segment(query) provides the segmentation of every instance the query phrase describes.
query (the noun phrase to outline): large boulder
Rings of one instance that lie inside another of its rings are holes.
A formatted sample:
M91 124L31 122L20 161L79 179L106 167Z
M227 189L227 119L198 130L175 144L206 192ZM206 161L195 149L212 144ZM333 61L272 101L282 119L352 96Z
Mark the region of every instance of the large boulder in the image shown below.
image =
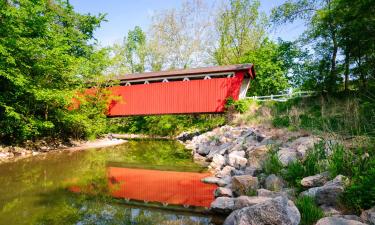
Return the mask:
M278 158L282 165L285 166L286 166L293 162L297 161L297 151L295 149L289 148L280 148L280 149L277 153Z
M228 214L233 211L234 207L234 199L229 197L217 197L211 204L211 210L216 212L221 213Z
M235 197L234 203L235 201L234 209L240 209L246 207L252 206L266 201L272 199L268 197L256 196L240 196L236 198Z
M298 225L301 219L300 214L293 202L284 197L279 197L248 207L242 208L231 213L227 219L225 220L224 225Z
M339 217L325 217L321 219L315 224L318 225L365 225L365 224L356 220L351 220Z
M248 149L248 165L255 168L260 169L262 168L262 165L265 160L266 160L269 149L266 145L261 145L256 147Z
M308 188L320 186L324 185L327 181L328 182L329 177L329 173L328 172L324 172L313 176L306 177L301 180L301 185Z
M372 208L368 210L363 211L361 215L361 219L365 222L371 225L375 225L375 207Z
M243 175L239 176L233 176L232 179L232 189L236 195L240 196L241 195L248 195L248 194L253 192L255 193L258 188L259 184L258 179L259 178L248 175Z
M338 176L324 185L320 187L316 187L308 189L308 190L301 193L301 195L308 196L315 198L317 204L322 205L333 206L337 205L339 197L344 190L344 187L346 178L342 175L338 175Z
M244 159L245 153L244 151L232 151L228 156L228 164L231 166L237 168L235 169L240 169L245 168L247 163L247 159L245 157Z
M228 150L229 149L230 149L233 144L229 142L225 143L224 143L219 146L215 146L215 148L211 149L208 155L206 156L208 160L213 160L213 157L216 155L224 155Z
M272 191L280 191L285 185L285 183L283 179L275 175L276 174L270 174L265 180L265 188Z

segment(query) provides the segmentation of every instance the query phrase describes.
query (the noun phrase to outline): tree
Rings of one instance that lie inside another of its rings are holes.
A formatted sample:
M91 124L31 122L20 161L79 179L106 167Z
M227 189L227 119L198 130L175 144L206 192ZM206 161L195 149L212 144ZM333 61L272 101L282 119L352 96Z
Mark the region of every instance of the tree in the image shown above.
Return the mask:
M152 70L169 69L196 67L206 65L209 60L209 52L212 41L211 40L212 32L211 30L212 26L210 12L207 6L201 0L185 1L182 8L178 10L176 9L164 10L157 13L152 17L152 21L148 35L148 49L150 53L148 58L150 66Z
M253 1L249 0L231 0L228 6L227 5L220 11L216 20L216 29L218 36L218 45L214 54L216 62L220 65L231 64L235 64L240 62L242 57L250 50L254 51L260 47L266 37L267 21L265 14L259 12L260 1L256 0Z
M104 18L101 14L97 16L77 14L70 4L64 1L58 2L47 0L36 1L26 0L0 1L0 85L1 89L0 96L0 141L9 142L28 139L48 135L62 134L69 130L65 122L70 113L67 108L74 93L88 81L95 77L100 68L88 68L87 64L92 66L91 60L103 56L102 53L95 54L94 44L88 44L93 38L93 32Z
M282 59L282 53L279 45L267 39L259 46L258 50L252 51L254 50L248 51L243 57L242 55L240 63L254 63L256 70L256 77L255 81L251 84L251 88L248 92L249 95L267 95L276 94L280 92L285 90L289 86L288 81L286 76L288 71Z

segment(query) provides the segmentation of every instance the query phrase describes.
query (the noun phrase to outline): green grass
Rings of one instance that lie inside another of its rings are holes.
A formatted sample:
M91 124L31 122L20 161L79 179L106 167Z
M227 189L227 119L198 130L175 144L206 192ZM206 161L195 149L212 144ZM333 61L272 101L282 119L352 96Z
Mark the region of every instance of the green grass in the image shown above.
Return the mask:
M324 213L323 213L322 209L317 206L313 198L308 196L304 196L296 199L295 203L301 215L301 220L300 225L312 225L316 223L320 218L324 217Z
M276 149L271 149L268 154L267 158L266 159L263 163L263 169L266 174L280 174L280 173L283 168L283 166L278 157Z

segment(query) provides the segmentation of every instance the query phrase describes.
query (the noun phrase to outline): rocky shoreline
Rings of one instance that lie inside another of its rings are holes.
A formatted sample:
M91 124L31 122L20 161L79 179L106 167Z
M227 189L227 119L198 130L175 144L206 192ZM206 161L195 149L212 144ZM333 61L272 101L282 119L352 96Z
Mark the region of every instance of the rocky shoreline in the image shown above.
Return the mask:
M208 132L200 134L198 132L181 134L177 137L187 148L191 149L195 161L208 167L213 175L202 180L203 182L216 184L218 187L215 192L215 200L211 205L210 210L216 213L228 215L223 225L283 224L298 225L301 220L301 215L295 204L296 192L293 188L287 186L283 179L274 174L265 174L263 170L263 164L267 157L272 146L278 146L276 155L283 166L296 161L304 159L307 153L316 143L321 142L320 138L308 134L296 132L280 135L280 131L258 127L233 127L226 125ZM338 197L344 190L348 178L339 175L330 181L327 171L313 176L302 178L301 183L305 190L299 196L311 196L324 212L325 217L319 220L316 224L321 225L341 224L347 225L375 224L375 207L362 213L361 217L354 215L347 215L338 208Z

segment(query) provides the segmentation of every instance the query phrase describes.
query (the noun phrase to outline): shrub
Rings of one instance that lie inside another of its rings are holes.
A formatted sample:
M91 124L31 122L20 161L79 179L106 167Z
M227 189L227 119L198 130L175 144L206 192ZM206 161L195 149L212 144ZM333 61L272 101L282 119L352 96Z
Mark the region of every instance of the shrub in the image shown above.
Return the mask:
M326 169L324 164L322 164L326 159L325 147L325 143L322 141L316 144L315 144L313 148L309 151L308 152L304 161L303 160L304 169L305 167L305 172L304 176L309 176L317 174L324 171Z
M287 181L290 186L297 187L301 187L300 182L305 175L305 169L302 163L298 161L294 161L287 166L285 173L282 175L285 181Z
M225 107L228 111L232 106L237 112L242 113L246 112L248 108L248 104L249 105L246 99L240 100L235 100L231 97L230 97L226 99Z
M297 199L295 203L301 215L301 220L300 225L311 225L313 224L321 218L324 217L324 213L323 213L322 209L317 206L313 198L308 196L302 196Z
M332 178L340 174L348 176L351 176L355 160L355 155L353 155L350 151L345 149L344 146L340 145L334 145L332 148L332 153L330 157L329 158L329 164L328 169Z

